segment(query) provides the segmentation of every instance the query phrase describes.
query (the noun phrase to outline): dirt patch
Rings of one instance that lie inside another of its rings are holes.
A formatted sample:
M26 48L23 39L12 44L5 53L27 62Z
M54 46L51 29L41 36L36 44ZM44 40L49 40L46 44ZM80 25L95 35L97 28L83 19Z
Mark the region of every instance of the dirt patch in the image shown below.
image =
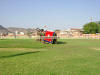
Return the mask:
M0 51L38 51L36 49L24 48L0 48Z
M95 50L100 50L100 48L91 48Z

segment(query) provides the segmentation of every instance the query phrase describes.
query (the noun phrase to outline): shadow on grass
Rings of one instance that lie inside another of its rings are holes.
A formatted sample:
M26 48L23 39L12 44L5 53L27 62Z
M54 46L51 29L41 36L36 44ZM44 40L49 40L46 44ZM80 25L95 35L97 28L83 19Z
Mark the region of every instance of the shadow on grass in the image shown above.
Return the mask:
M67 42L58 41L57 44L66 44Z
M17 54L6 56L1 56L0 58L9 58L19 56L30 54L39 52L41 51L36 51L34 52L26 52Z

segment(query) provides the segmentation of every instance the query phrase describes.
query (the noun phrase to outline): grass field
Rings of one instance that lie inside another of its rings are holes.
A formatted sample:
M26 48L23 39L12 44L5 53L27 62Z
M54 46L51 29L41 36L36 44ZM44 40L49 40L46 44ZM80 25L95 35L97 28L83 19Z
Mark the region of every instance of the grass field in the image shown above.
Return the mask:
M49 44L43 44L32 39L15 39L17 40L11 39L6 39L4 40L0 40L0 75L100 75L100 40L93 40L83 39L77 40L73 39L59 40L58 44L53 44L55 45Z

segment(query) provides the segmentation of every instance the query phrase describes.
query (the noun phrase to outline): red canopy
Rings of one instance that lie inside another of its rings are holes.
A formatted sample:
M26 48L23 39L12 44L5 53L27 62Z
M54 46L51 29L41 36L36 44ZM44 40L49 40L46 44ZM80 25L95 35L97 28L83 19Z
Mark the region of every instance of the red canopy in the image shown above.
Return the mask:
M55 32L50 31L46 31L44 41L50 43L54 42L53 41L53 39Z

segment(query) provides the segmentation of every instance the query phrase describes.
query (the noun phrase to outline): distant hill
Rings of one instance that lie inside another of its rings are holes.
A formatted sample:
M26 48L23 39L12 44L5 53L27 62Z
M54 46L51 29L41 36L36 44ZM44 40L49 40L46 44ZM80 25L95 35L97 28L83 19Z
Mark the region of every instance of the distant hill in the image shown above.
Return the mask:
M9 32L8 29L7 29L1 25L0 26L0 34L3 33L3 34L7 34Z
M15 33L16 31L20 32L24 32L26 35L27 31L25 28L18 28L14 27L10 27L8 28L7 28L10 32Z
M35 32L37 30L29 28L28 29L22 28L10 27L6 29L10 30L8 31L15 33L16 31L20 32L24 32L26 34L29 32Z
M34 33L34 32L38 31L36 29L32 28L27 28L29 29L22 28L12 27L6 28L1 25L0 26L0 34L3 33L4 34L11 33L15 33L16 31L20 32L24 32L26 34L30 32Z

